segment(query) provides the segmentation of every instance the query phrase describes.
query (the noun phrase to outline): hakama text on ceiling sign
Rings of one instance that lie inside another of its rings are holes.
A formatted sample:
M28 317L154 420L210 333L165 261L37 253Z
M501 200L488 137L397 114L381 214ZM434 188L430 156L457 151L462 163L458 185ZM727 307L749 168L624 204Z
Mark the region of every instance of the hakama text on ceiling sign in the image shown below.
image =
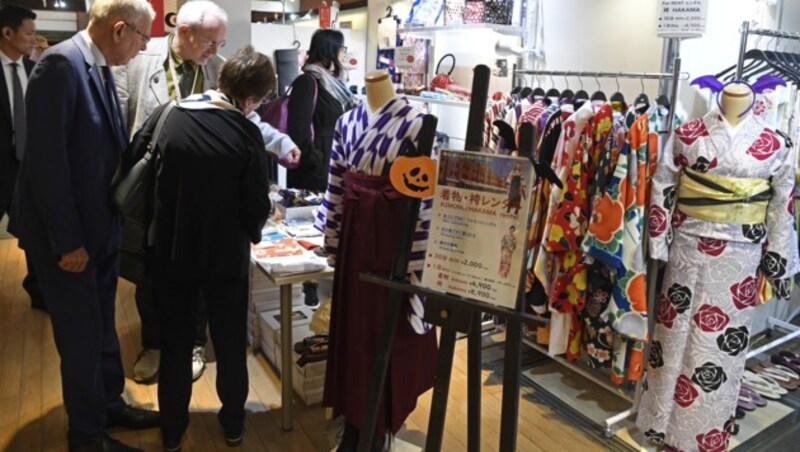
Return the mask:
M707 19L708 5L708 0L659 0L658 4L657 33L659 37L666 38L690 38L702 36L705 32Z
M525 159L495 155L445 150L440 153L429 238L423 274L422 285L431 289L510 308L515 307L524 261L533 174L531 163Z

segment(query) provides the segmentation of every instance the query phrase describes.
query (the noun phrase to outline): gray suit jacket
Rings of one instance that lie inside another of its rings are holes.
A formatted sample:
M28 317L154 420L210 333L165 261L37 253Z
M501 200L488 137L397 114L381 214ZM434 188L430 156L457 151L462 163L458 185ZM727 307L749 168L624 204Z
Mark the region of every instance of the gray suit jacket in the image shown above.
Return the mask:
M155 109L160 105L169 101L166 73L164 65L169 55L168 37L152 39L148 45L146 50L141 52L126 66L114 67L114 74L123 120L127 126L128 134L132 138ZM216 89L220 70L224 62L222 57L215 55L202 67L204 79L203 90Z

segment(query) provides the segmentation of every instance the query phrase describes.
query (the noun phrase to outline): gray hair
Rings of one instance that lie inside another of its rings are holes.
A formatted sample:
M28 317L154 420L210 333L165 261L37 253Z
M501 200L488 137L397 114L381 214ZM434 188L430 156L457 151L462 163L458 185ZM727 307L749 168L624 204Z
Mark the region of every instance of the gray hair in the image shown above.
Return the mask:
M91 21L102 22L111 19L118 18L128 22L137 22L145 17L151 21L155 19L156 14L150 3L146 0L94 0L89 11Z
M193 0L187 2L179 9L176 20L176 27L185 24L191 27L197 26L201 26L207 17L215 17L223 23L227 28L228 22L228 17L225 11L219 5L207 0Z

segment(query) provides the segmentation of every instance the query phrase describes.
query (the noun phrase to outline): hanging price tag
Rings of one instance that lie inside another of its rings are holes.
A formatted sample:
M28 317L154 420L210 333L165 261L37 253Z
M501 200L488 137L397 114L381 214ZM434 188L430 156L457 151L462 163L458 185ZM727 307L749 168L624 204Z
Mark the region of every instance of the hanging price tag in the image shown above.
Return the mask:
M657 30L657 36L664 38L688 38L701 37L705 32L707 20L708 4L708 0L659 0L658 5Z

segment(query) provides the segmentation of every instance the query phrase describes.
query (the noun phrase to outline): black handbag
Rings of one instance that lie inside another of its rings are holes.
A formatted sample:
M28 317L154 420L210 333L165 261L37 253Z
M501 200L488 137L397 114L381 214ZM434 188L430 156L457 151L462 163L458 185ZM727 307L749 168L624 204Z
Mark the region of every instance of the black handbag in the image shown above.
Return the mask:
M154 131L147 141L147 152L126 174L117 173L112 182L112 204L122 218L122 240L119 276L135 284L141 283L146 274L148 251L154 245L155 207L155 199L157 184L158 168L163 157L162 152L156 145L165 121L176 104L172 101L161 110Z

